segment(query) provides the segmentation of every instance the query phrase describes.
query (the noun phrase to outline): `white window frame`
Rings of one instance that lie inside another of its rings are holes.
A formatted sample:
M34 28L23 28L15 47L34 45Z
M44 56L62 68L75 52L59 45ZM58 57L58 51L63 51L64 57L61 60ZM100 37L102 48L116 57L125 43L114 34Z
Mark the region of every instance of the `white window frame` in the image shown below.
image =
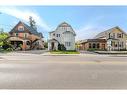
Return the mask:
M24 26L18 26L18 31L24 31Z

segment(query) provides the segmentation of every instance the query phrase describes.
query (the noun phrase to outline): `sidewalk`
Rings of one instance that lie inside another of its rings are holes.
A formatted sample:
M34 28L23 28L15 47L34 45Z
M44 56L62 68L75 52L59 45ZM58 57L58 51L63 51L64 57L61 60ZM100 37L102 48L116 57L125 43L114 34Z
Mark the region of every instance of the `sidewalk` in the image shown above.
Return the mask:
M123 54L123 55L127 54L127 51L93 51L94 53L101 54L110 54L108 55L113 54Z

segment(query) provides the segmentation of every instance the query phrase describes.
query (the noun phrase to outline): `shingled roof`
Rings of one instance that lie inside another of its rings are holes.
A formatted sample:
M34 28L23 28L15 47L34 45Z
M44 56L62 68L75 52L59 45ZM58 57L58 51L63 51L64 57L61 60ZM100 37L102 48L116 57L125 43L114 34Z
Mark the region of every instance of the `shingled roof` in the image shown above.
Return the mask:
M100 33L94 37L94 39L106 37L106 34L111 33L114 29L118 29L126 35L127 35L124 31L117 26L115 27L114 27L105 31Z
M63 23L59 24L55 30L55 31L52 31L48 33L53 33L54 32L58 29L61 27L65 27L65 28L69 27L73 30L71 31L66 31L63 33L68 32L72 32L76 37L76 34L71 25L66 22L61 22Z
M43 37L42 33L37 32L37 30L30 26L29 26L23 22L22 21L18 21L20 22L10 31L12 32L16 26L20 23L22 23L26 29L28 29L31 33L35 35L40 36L43 38Z

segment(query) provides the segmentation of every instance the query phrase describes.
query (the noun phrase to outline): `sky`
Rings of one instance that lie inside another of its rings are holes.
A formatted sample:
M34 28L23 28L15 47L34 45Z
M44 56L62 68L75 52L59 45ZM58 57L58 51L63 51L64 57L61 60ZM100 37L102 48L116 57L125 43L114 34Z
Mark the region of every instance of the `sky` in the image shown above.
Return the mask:
M20 20L28 24L29 24L29 16L32 16L34 20L35 20L37 25L38 31L43 33L45 41L46 40L50 37L48 37L49 33L50 32L56 29L57 26L64 21L71 25L74 30L76 33L76 40L80 40L93 38L95 36L99 33L116 26L119 26L123 31L127 32L127 6L0 6L0 13L1 11L0 18L0 28L2 28L5 30L3 31L9 32Z

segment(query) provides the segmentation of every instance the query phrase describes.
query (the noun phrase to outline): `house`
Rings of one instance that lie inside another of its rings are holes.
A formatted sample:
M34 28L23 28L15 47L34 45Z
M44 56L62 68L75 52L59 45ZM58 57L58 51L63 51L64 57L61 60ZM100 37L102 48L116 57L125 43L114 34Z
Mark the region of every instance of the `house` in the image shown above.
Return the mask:
M115 27L114 27L105 31L100 33L97 35L92 39L88 39L84 41L80 42L80 50L88 50L92 49L101 50L106 50L110 51L119 50L126 50L127 48L126 44L127 42L127 34L121 29L117 26Z
M16 25L15 26L9 33L9 37L7 39L13 46L15 50L19 50L19 49L23 50L38 49L42 49L44 48L44 44L43 37L42 33L37 32L37 29L32 19L30 17L31 22L30 20L30 26L21 21L18 21L20 22Z
M49 32L49 37L50 39L48 41L48 50L57 50L60 48L57 46L62 45L67 49L65 50L75 50L75 36L76 36L75 32L71 26L72 25L67 24L69 23L64 22L59 25L58 26L55 31Z
M106 40L104 39L86 39L88 40L81 41L77 47L79 50L106 50Z

